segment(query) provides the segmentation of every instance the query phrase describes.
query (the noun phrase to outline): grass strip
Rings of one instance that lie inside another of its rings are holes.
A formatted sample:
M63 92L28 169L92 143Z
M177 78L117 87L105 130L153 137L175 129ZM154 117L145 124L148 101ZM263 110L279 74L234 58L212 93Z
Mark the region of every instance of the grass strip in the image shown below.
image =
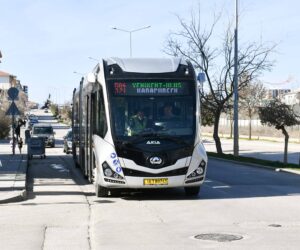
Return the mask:
M270 167L273 167L274 169L279 168L287 168L295 170L300 170L300 169L299 165L290 163L286 164L283 163L278 161L272 161L260 159L249 157L239 156L235 156L231 154L220 154L213 152L207 152L207 155L210 156L218 158L231 160L241 162L257 164Z

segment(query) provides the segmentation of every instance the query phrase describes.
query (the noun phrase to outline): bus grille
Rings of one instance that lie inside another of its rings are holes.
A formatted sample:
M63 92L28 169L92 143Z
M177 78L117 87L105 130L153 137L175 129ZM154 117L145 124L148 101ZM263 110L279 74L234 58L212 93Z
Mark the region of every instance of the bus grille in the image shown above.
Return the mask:
M156 174L146 172L135 170L130 169L126 168L122 168L125 176L142 177L168 177L173 176L186 175L188 168L189 167L185 167L183 168L177 169L160 173Z

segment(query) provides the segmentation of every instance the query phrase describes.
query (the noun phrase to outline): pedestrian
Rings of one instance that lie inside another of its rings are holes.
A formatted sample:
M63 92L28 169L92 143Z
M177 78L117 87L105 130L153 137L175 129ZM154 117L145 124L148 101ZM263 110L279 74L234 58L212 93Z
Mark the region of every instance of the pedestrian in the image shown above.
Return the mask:
M18 123L15 129L15 133L17 137L17 141L19 139L20 135L20 127L22 126Z
M23 143L23 141L21 137L20 137L18 141L18 146L20 153L21 154Z

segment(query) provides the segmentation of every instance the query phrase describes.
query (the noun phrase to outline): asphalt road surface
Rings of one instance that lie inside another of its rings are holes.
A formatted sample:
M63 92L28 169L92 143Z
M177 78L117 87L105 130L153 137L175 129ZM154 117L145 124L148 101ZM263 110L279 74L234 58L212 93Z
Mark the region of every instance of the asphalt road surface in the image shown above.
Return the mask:
M94 194L94 187L85 180L79 170L73 166L72 157L63 153L62 144L62 136L67 130L57 125L56 134L58 141L55 148L46 148L47 159L34 158L30 163L28 177L29 200L23 202L0 205L0 235L1 249L142 249L299 249L300 243L300 176L287 173L278 172L210 159L207 178L198 197L187 199L182 188L166 190L154 190L145 192L123 193L119 197L97 198Z

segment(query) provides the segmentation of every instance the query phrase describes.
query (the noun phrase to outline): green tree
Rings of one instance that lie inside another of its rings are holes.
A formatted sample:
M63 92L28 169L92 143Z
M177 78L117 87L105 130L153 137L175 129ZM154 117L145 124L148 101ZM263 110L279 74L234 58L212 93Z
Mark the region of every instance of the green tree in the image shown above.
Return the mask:
M284 164L287 164L287 160L288 144L289 136L286 127L293 126L299 124L300 124L300 117L296 115L292 109L287 105L283 103L282 104L279 100L276 100L272 101L264 107L260 107L258 113L262 124L266 124L266 125L275 127L277 130L281 130L284 136L285 136L284 153L284 158L283 160Z
M3 139L8 137L10 131L11 119L10 120L8 116L6 116L4 111L0 109L0 139Z
M50 109L54 117L57 117L59 114L59 109L57 104L51 104Z
M66 103L59 111L61 118L65 123L69 124L71 123L72 115L72 108L70 103Z
M201 121L203 126L212 126L214 123L214 117L213 108L210 107L210 103L204 100L203 100L201 104Z
M214 20L211 25L204 25L200 17L200 6L197 13L192 12L188 21L178 16L179 26L179 30L169 34L164 51L166 54L185 58L191 61L197 70L204 73L206 77L206 81L200 92L201 103L209 107L214 115L214 128L213 137L215 141L217 151L220 155L222 152L221 142L219 136L219 123L221 114L226 107L227 103L233 96L234 74L234 26L230 22L223 35L215 34L217 24L219 24L221 14L215 16ZM238 89L240 90L248 84L260 76L262 72L271 69L273 62L269 60L269 55L274 51L275 45L271 44L256 43L251 41L239 45L239 54L238 63L239 67L238 78L239 78ZM225 24L221 23L222 27Z

